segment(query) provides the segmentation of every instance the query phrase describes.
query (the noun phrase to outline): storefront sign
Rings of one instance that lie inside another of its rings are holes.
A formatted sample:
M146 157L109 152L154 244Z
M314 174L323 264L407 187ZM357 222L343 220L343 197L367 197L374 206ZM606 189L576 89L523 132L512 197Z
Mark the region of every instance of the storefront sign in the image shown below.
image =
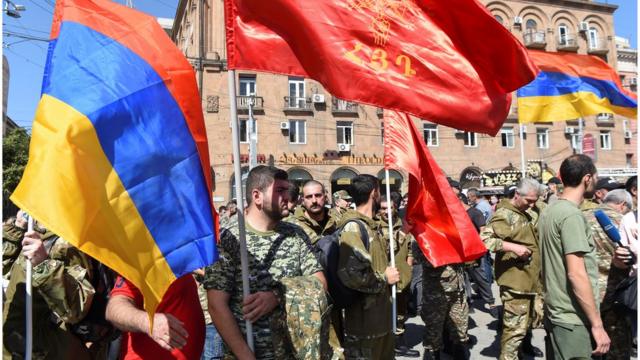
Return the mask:
M318 154L309 155L305 153L301 154L284 154L279 157L278 163L284 165L376 165L380 166L384 165L384 159L375 155L367 156L364 154L361 156L352 155L348 156L338 156L332 152L327 152L321 156L316 155Z
M266 164L267 157L263 154L258 154L257 157L257 163L260 164ZM244 163L248 163L250 159L250 155L248 154L241 154L240 156L240 160L241 164ZM231 158L231 162L234 163L234 160L232 155Z
M466 167L462 172L460 178L460 184L461 188L469 188L476 187L474 188L480 187L482 178L482 171L475 167Z
M516 184L522 177L522 173L517 171L500 171L496 172L484 172L482 180L482 185L485 187L503 186Z

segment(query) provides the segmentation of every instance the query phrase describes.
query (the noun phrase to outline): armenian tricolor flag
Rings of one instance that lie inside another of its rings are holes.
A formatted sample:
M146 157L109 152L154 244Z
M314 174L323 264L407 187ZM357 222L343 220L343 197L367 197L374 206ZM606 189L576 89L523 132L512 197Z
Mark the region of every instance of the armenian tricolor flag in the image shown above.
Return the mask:
M42 87L42 95L35 115L28 163L22 179L11 199L49 229L134 283L145 296L145 309L152 314L168 287L176 278L213 263L217 258L215 247L217 216L212 206L209 155L201 104L192 67L152 17L109 1L99 0L58 0L56 5Z
M564 121L601 113L611 113L635 119L637 115L637 96L631 92L624 89L615 70L610 67L605 61L597 57L567 53L553 53L538 51L531 51L530 56L541 71L535 80L517 91L519 123Z

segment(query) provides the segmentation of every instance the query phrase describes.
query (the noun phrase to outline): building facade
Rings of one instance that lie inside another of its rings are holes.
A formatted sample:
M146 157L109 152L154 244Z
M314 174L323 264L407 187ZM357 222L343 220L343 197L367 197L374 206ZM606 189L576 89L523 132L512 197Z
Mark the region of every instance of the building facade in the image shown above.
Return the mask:
M243 173L249 170L249 142L255 137L258 163L270 164L286 169L294 180L315 179L326 184L332 192L347 186L356 174L367 173L383 177L383 144L382 109L344 101L333 96L314 80L250 71L236 71L238 117L240 130ZM516 101L501 131L496 137L461 131L432 123L425 119L414 119L434 157L447 175L467 186L495 188L519 178L521 165L520 141L523 142L527 171L545 180L556 174L562 160L580 149L579 121L526 124L523 128L524 136L520 139L520 126L517 121ZM235 197L226 59L223 6L223 0L180 0L173 28L174 41L192 63L201 81L204 114L209 141L211 162L214 175L214 201L219 205ZM599 56L615 68L622 64L616 44L612 17L617 6L583 0L541 1L483 1L490 12L521 41L529 48L548 51L565 51ZM635 171L636 150L631 138L635 137L635 121L603 114L582 119L585 151L594 157L601 173L621 175ZM406 174L401 170L392 172L390 185L406 192ZM635 72L629 71L624 74L623 84L635 83ZM252 100L253 121L249 121L249 107ZM484 36L479 32L478 41Z

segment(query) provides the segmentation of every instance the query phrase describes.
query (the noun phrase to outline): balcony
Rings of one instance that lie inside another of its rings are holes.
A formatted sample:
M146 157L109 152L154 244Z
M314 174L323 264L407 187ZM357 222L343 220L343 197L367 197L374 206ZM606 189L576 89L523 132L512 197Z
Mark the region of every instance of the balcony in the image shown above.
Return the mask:
M334 116L347 115L358 115L358 104L334 97L332 99L332 112Z
M313 104L310 98L304 97L297 97L286 96L284 99L284 111L294 113L313 113Z
M544 49L546 46L546 35L544 31L529 31L524 34L524 43L527 48L540 49Z
M255 96L236 96L237 110L240 112L248 112L250 102L253 98L253 111L263 111L263 98Z
M607 39L605 38L589 38L588 50L588 54L595 55L606 55L609 51L608 44L609 44Z
M557 46L557 50L560 51L576 52L579 48L577 38L578 37L574 34L568 34L561 36L558 40Z

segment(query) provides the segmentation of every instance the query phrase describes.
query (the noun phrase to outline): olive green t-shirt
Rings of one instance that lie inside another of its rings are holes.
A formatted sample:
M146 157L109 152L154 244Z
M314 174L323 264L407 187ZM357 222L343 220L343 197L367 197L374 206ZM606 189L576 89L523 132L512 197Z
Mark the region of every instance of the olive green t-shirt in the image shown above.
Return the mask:
M545 304L547 308L549 320L554 323L575 324L589 326L588 320L576 298L568 279L565 255L577 253L582 253L587 273L593 290L594 302L598 307L597 297L598 291L597 286L598 270L595 247L590 228L582 213L575 204L567 200L559 199L544 210L538 222L538 229L542 259L543 279L546 291Z

